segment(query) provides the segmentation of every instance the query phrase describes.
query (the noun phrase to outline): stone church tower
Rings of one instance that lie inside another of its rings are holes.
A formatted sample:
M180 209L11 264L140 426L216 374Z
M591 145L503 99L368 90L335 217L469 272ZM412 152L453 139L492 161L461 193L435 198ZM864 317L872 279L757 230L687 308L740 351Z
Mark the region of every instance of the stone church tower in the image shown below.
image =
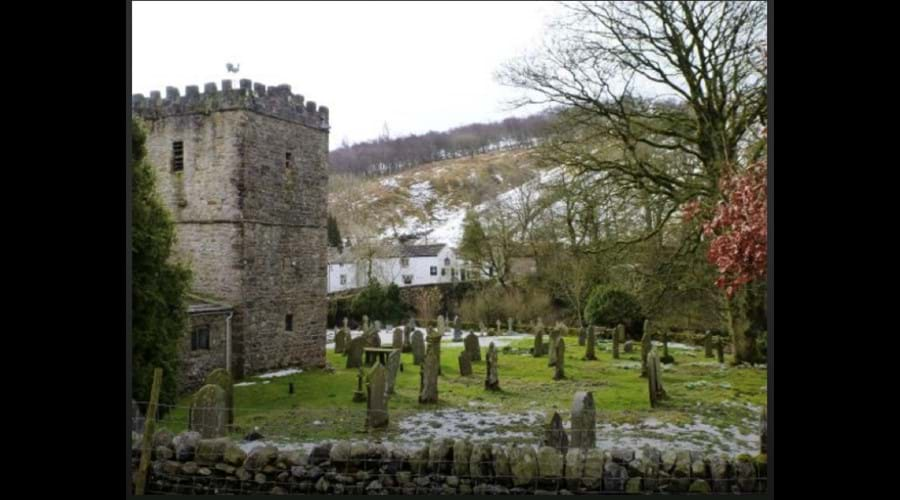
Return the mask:
M291 92L290 85L271 87L241 79L238 89L227 79L219 91L214 83L206 84L202 95L197 86L188 86L183 97L176 88L168 87L164 98L156 91L147 98L139 94L132 96L133 112L146 122L148 159L155 168L159 193L177 222L177 257L189 263L194 274L193 293L207 301L227 305L231 313L228 357L208 345L225 346L223 339L205 339L194 338L191 349L212 357L203 365L204 370L230 362L230 369L237 377L288 366L323 366L325 361L326 297L326 199L328 139L328 109Z

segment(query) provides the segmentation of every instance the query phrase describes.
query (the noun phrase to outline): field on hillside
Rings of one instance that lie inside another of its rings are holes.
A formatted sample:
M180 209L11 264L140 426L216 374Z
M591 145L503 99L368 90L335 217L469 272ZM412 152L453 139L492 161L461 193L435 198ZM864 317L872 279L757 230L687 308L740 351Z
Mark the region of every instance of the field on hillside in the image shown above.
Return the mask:
M461 223L466 210L486 203L536 177L538 171L530 160L528 150L509 150L421 165L391 176L366 178L346 175L332 175L329 181L329 213L335 216L340 227L354 232L373 231L380 236L394 236L408 234L427 236L429 241L454 244L461 233Z
M420 367L413 365L411 353L402 354L403 370L396 378L396 394L389 399L390 425L386 430L368 433L364 429L366 403L351 401L357 385L357 369L345 369L346 358L329 347L326 360L337 369L333 373L317 369L275 377L252 377L234 387L235 421L234 437L239 439L255 428L266 438L246 445L252 447L266 441L284 448L304 448L310 443L324 439L379 439L389 443L416 445L438 437L459 437L496 442L539 443L548 417L558 410L567 426L575 391L592 391L597 410L599 448L656 446L730 453L757 453L758 444L758 419L766 398L766 367L734 367L705 358L701 348L670 343L669 350L676 364L664 366L662 381L670 398L652 410L649 405L647 379L640 377L640 346L614 360L609 343L599 342L596 361L582 361L585 350L574 337L566 337L565 380L555 381L546 356L535 358L527 353L533 342L530 336L482 337L482 361L473 363L473 376L460 377L457 359L463 344L445 337L441 349L441 375L439 379L439 405L421 405L417 402ZM498 363L501 392L484 390L486 345L491 340L499 345ZM176 433L185 429L190 398L185 396L160 424ZM294 385L294 394L289 394L289 383Z

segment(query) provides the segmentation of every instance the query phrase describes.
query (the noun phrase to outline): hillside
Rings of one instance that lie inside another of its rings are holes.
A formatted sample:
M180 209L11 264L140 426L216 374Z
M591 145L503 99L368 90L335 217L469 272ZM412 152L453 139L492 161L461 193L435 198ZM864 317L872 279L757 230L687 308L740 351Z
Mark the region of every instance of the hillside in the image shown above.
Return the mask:
M485 210L493 200L503 199L528 182L540 182L539 170L530 159L528 149L493 152L421 165L390 176L368 178L345 175L331 175L329 183L329 212L335 216L344 235L363 235L389 237L403 237L415 242L448 243L456 247L462 235L462 222L467 209Z

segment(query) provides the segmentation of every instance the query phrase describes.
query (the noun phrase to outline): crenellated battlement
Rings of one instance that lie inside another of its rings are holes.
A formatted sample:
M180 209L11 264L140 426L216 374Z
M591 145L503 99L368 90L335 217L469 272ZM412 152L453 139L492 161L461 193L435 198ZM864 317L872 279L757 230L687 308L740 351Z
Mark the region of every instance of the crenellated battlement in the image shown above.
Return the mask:
M304 102L304 96L292 93L290 85L267 86L259 82L255 83L248 79L240 79L238 87L234 88L232 80L223 80L219 90L214 82L205 83L202 94L198 86L192 85L186 87L183 96L176 87L166 87L164 98L159 91L152 91L149 97L139 94L132 94L132 109L135 114L149 120L170 116L197 113L208 114L213 112L242 109L254 111L322 130L329 130L329 109L325 106L317 106L314 101Z

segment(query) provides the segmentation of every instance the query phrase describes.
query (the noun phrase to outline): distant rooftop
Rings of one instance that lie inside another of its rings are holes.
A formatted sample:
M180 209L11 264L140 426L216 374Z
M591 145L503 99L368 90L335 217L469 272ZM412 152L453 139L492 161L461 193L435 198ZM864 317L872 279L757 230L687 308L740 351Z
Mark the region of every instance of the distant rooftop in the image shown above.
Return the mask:
M433 257L438 255L448 244L440 244L418 245L393 245L386 248L385 252L378 254L383 258L398 258ZM340 253L336 247L328 247L327 252L327 260L329 264L350 263L355 262L355 257L352 253L352 249L346 249Z

